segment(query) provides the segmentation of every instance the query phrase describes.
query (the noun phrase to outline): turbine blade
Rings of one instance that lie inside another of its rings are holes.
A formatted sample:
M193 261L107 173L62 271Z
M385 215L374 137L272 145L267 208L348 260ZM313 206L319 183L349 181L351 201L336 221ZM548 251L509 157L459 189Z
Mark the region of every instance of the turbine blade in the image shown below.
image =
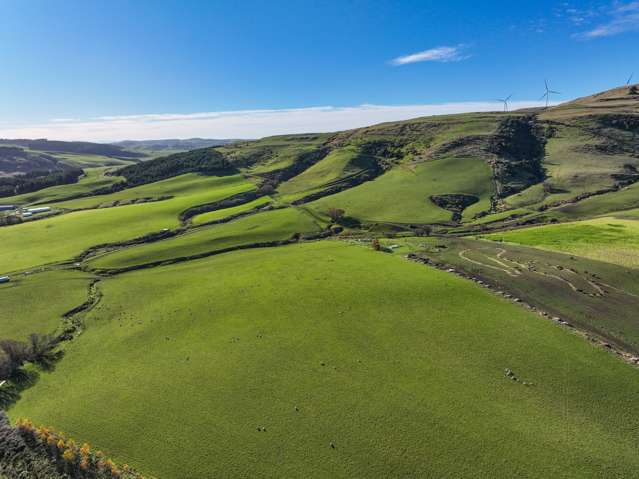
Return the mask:
M545 78L544 82L545 80L545 86L547 91L549 89L547 80Z
M629 85L634 75L634 73L632 73L628 79L626 83L626 85Z
M549 93L554 94L560 94L562 93L557 91L551 90L549 90Z
M547 97L548 93L544 93L539 99L540 100L542 100Z
M506 101L508 101L513 95L514 94L510 94L505 100Z

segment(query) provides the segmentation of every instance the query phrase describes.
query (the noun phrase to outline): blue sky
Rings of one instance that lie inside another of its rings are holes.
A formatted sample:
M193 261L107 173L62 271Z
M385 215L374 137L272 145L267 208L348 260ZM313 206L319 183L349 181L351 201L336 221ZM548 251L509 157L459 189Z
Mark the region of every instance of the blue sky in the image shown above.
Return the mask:
M336 117L334 124L341 128L384 119L384 114L370 115L370 109L354 122L353 106L372 105L389 109L389 119L415 113L432 111L432 104L459 104L458 111L466 111L465 102L486 103L512 93L514 101L528 103L539 99L545 77L563 94L555 100L564 100L621 85L634 70L639 78L639 60L635 53L639 38L639 1L483 1L294 1L124 1L0 0L0 136L30 133L62 138L72 134L98 140L165 135L175 126L176 135L235 136L252 137L275 132L279 121L282 132L313 127L312 115L326 107L349 111L348 120ZM183 123L202 113L227 112L215 123L194 122L192 131ZM303 121L283 114L291 109L308 113ZM316 127L329 130L332 120L325 116ZM155 130L147 126L158 119L180 123L165 123ZM270 110L257 120L247 111ZM228 129L229 117L239 127Z

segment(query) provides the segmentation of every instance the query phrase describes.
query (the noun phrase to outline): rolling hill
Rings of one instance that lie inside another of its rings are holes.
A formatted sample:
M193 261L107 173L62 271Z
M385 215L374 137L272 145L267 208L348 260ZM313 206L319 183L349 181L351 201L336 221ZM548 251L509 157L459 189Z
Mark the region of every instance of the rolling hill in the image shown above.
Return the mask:
M635 315L639 302L639 94L632 84L546 109L426 117L332 133L287 135L223 144L90 169L75 184L59 185L2 199L24 207L47 205L51 216L34 215L0 228L0 276L10 276L0 288L0 340L24 340L31 334L52 334L65 356L43 369L36 360L0 378L0 403L23 434L22 417L60 432L152 477L459 477L594 478L639 477L639 318ZM39 443L47 435L38 433L29 446L55 469L61 459ZM0 345L0 367L12 350ZM72 444L70 455L83 454Z

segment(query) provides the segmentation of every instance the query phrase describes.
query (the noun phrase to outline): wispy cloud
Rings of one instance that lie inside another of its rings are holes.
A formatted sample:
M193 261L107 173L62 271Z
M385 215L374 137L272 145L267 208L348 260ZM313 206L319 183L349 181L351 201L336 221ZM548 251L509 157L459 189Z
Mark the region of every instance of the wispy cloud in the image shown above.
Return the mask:
M586 31L577 34L577 37L588 39L592 39L612 36L631 31L635 31L639 30L639 1L633 1L628 3L616 2L604 10L599 10L599 16L604 17L603 21L592 28ZM584 17L582 14L578 14L574 18L578 19L575 24ZM593 11L589 11L587 18L591 18L595 15Z
M454 62L463 60L468 58L471 56L464 53L465 47L464 45L459 45L455 46L442 46L433 48L419 52L395 58L390 62L394 65L402 65L420 62Z
M228 111L185 114L160 114L113 116L81 120L60 119L32 125L7 126L6 122L0 125L0 138L45 138L61 140L79 140L109 142L127 139L150 139L202 137L213 138L257 138L271 135L313 132L329 132L361 127L388 121L398 121L423 116L481 111L500 111L503 107L501 102L465 102L455 103L392 106L380 105L364 105L349 107L320 107L293 109ZM512 109L541 106L543 102L535 101L519 101L510 103Z

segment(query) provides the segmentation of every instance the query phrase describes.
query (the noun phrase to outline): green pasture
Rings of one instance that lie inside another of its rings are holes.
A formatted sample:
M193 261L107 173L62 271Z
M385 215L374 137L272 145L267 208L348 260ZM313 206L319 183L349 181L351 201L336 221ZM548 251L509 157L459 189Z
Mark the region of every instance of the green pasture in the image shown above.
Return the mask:
M103 300L87 317L87 330L67 347L67 353L53 373L45 373L10 411L11 418L28 417L102 449L120 462L127 462L149 475L165 478L204 477L465 477L578 478L635 477L639 466L639 388L636 369L575 335L456 276L407 261L402 258L331 240L262 250L241 251L171 266L129 273L102 281ZM512 370L518 381L505 377L506 368Z
M484 236L488 239L503 241L570 253L588 258L614 263L624 266L635 268L639 267L639 222L635 219L621 219L614 217L603 217L594 219L576 222L541 226L496 233Z
M620 212L626 210L639 208L639 183L636 183L620 190L590 197L576 203L563 206L552 211L551 214L556 217L562 219L570 219L574 220Z
M68 311L81 304L87 299L87 290L91 276L85 273L74 271L55 270L47 272L13 276L11 282L0 285L0 340L8 339L25 340L28 335L33 333L48 334L60 329L62 315Z
M272 201L269 197L264 196L257 198L257 199L241 205L205 213L193 217L192 222L194 225L198 225L219 220L260 207L263 207Z
M110 201L124 200L156 195L169 195L173 198L161 201L106 208L77 211L45 219L0 228L0 263L5 271L14 271L49 263L70 260L92 246L106 243L123 241L161 230L174 228L179 225L178 214L189 207L220 200L226 197L253 189L254 185L244 180L241 176L225 177L206 177L195 175L184 175L172 179L123 191L109 196ZM60 203L59 207L89 207L103 201L105 197L99 196Z
M194 173L189 173L164 180L127 189L106 195L100 195L56 203L55 207L70 209L80 209L104 207L124 204L147 198L163 198L170 197L174 202L174 207L183 209L205 203L216 201L230 195L248 191L255 188L253 184L247 181L240 175L236 175L220 177L212 176L205 176Z
M614 264L537 248L505 243L465 238L416 237L381 240L384 245L400 245L392 250L397 255L415 252L440 264L445 268L452 267L473 277L479 278L498 289L506 292L554 316L559 317L582 330L588 331L626 351L639 355L639 318L636 313L639 308L639 269L630 269Z
M430 200L430 195L457 193L475 195L481 199L464 211L464 218L471 218L475 213L490 208L490 197L493 192L490 168L483 160L468 158L445 158L421 163L413 167L397 167L374 180L345 191L309 203L309 207L323 213L332 207L344 209L347 215L368 222L429 223L438 223L451 221L452 213L437 206Z
M71 165L83 168L87 168L105 166L109 167L116 166L125 166L136 162L136 160L103 156L102 155L82 154L60 153L56 153L54 156L64 162Z
M118 176L109 176L105 174L111 168L101 167L89 168L84 170L84 175L74 184L54 186L34 192L1 199L2 202L11 204L28 205L36 203L40 204L45 203L60 201L76 195L89 193L97 189L107 187L123 179Z
M253 174L260 174L291 166L301 155L313 152L318 148L329 138L331 134L303 134L299 135L288 135L267 137L259 140L247 142L239 142L221 147L217 149L241 166L245 166L246 172Z
M553 188L550 192L545 192L542 184L537 184L517 194L508 197L505 201L510 207L516 208L534 205L555 203L564 200L569 200L583 193L596 191L611 187L616 183L611 174L623 173L624 165L639 166L639 161L628 154L597 151L596 147L602 142L602 137L593 137L593 133L576 126L562 125L557 127L555 134L549 138L546 144L543 164L547 178L545 182Z
M349 146L332 152L323 159L295 177L279 186L278 191L283 198L290 199L295 199L311 192L327 186L331 183L353 174L360 172L368 166L363 157L359 162L357 161L361 156L359 149L355 146Z
M165 240L143 245L129 247L112 253L101 256L89 263L91 267L101 269L118 269L177 258L182 258L206 253L237 246L249 245L255 243L276 241L289 239L296 233L309 233L318 232L321 227L312 217L303 211L295 208L287 208L265 212L240 218L231 222L191 230L185 234Z

